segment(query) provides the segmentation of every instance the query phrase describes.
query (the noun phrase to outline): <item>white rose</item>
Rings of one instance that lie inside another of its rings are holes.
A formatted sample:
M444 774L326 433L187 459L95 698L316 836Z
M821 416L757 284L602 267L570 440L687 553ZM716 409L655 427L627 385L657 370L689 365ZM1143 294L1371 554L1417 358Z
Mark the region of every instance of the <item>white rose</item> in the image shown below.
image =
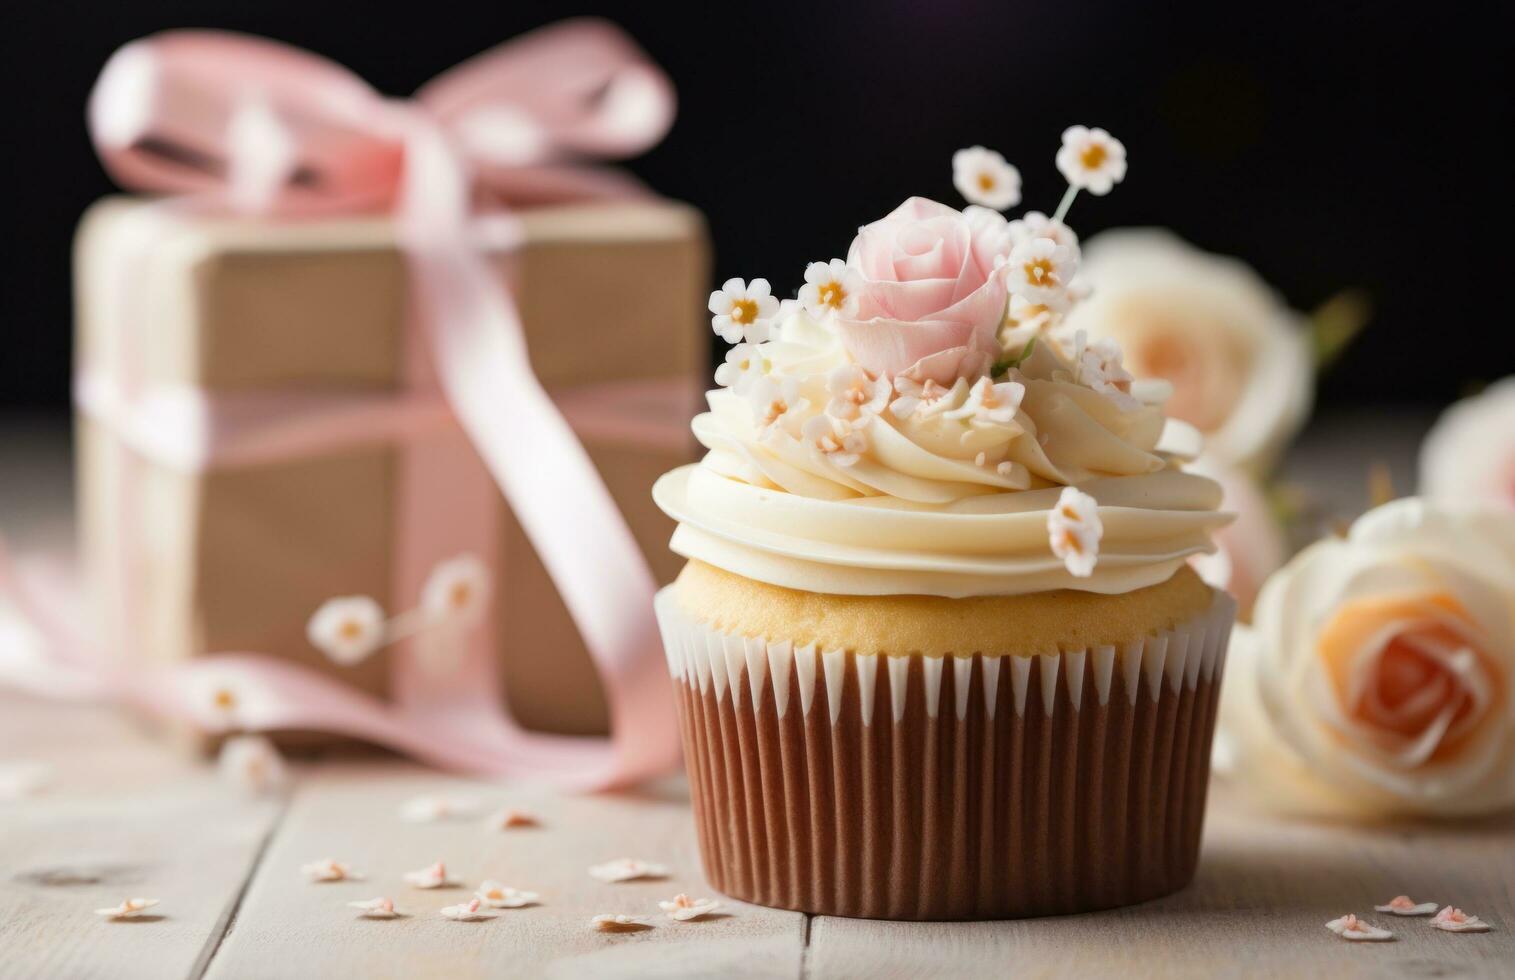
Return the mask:
M1445 411L1423 441L1420 458L1420 486L1423 495L1440 503L1469 502L1515 509L1515 375L1491 386L1480 395L1457 403Z
M1199 251L1165 230L1125 229L1098 234L1085 248L1080 279L1093 287L1092 295L1069 313L1068 327L1116 339L1125 351L1125 366L1137 376L1165 378L1175 386L1166 408L1169 415L1189 422L1205 433L1205 454L1258 475L1264 474L1307 416L1313 395L1314 370L1305 323L1252 269L1240 261Z
M1515 513L1443 509L1413 497L1384 505L1359 518L1346 538L1326 539L1305 550L1266 583L1255 611L1253 630L1241 630L1231 646L1221 710L1216 763L1259 799L1286 810L1362 816L1479 814L1505 808L1515 802Z

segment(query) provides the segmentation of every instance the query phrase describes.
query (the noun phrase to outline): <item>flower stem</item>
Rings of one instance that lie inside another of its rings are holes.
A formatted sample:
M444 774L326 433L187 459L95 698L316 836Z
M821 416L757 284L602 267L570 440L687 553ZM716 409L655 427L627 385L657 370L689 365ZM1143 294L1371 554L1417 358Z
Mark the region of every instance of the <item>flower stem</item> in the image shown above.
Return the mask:
M1063 222L1075 199L1078 193L1079 189L1076 185L1070 185L1063 196L1052 220L1059 223Z

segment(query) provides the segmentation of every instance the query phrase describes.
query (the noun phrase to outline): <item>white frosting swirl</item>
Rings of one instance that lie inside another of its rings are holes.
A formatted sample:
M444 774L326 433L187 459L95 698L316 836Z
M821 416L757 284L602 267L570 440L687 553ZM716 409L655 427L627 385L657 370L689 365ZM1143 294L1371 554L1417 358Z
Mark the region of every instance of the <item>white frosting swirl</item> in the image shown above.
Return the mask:
M1137 401L1117 373L1102 373L1102 353L1070 349L1044 336L1023 363L992 381L982 365L966 366L951 387L909 377L875 378L854 365L830 324L791 310L767 343L736 347L718 378L728 387L708 393L710 411L695 418L694 433L709 451L701 463L666 474L653 489L658 504L679 522L671 547L681 554L760 581L797 589L838 594L927 594L953 597L1026 593L1068 588L1101 593L1127 592L1164 581L1191 555L1213 550L1209 534L1229 518L1217 512L1222 491L1213 481L1180 471L1175 455L1197 443L1191 430L1165 422L1160 408ZM1075 484L1097 500L1104 531L1097 566L1089 577L1075 577L1051 551L1046 520L1063 486Z

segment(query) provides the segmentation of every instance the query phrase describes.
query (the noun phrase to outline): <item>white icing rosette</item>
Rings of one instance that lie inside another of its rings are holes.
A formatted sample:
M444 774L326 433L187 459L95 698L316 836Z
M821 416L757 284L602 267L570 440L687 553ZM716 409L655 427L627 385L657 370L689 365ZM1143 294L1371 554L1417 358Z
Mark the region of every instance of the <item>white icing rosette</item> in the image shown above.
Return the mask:
M1373 817L1410 814L1436 817L1494 812L1515 801L1515 514L1486 510L1448 510L1413 497L1383 505L1358 519L1345 539L1330 538L1309 547L1269 580L1256 607L1253 630L1237 629L1230 653L1230 677L1222 697L1216 764L1261 800L1285 810Z
M1202 252L1162 229L1125 229L1101 233L1085 245L1080 277L1094 292L1068 314L1067 327L1118 340L1125 353L1126 367L1138 377L1164 378L1175 386L1166 407L1167 414L1196 426L1205 434L1205 455L1262 476L1304 422L1313 399L1314 367L1305 323L1251 268L1238 260Z
M1494 384L1479 395L1454 404L1440 417L1423 442L1420 457L1420 484L1422 494L1429 499L1448 504L1469 502L1515 509L1515 375Z

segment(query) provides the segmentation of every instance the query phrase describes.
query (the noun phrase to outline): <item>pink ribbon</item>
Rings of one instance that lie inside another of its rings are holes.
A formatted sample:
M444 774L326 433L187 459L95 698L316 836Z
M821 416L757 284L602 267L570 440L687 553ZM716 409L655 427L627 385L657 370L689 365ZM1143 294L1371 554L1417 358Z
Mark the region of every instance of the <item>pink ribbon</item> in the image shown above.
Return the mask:
M655 582L617 507L576 437L531 371L516 307L474 244L484 220L495 238L510 226L506 205L616 197L643 192L631 178L580 161L633 154L655 144L671 123L675 98L667 79L621 31L601 21L578 20L545 28L473 58L427 84L409 102L385 99L343 68L314 55L261 39L214 32L177 30L128 44L109 59L89 103L90 130L106 167L123 186L178 195L176 204L257 213L286 219L368 211L393 211L410 268L423 344L446 402L511 507L559 590L602 678L613 721L610 740L528 734L517 727L494 695L493 656L486 643L472 643L458 669L439 682L402 656L397 664L394 705L379 701L320 674L266 656L227 652L167 668L111 663L47 589L19 574L10 587L57 656L64 688L102 692L211 727L319 729L363 737L439 765L500 777L529 776L585 789L620 784L663 770L677 759L678 738L652 607ZM252 426L266 438L245 450L253 460L320 444L367 422L401 433L429 425L427 411L336 403L300 420L304 406L290 402L280 424ZM80 400L102 414L122 414L121 393L87 377ZM191 392L167 393L161 411L203 421L211 413ZM219 714L207 686L229 685L240 691L234 716ZM149 411L131 438L161 441ZM201 445L182 449L194 466L216 439L202 433Z

